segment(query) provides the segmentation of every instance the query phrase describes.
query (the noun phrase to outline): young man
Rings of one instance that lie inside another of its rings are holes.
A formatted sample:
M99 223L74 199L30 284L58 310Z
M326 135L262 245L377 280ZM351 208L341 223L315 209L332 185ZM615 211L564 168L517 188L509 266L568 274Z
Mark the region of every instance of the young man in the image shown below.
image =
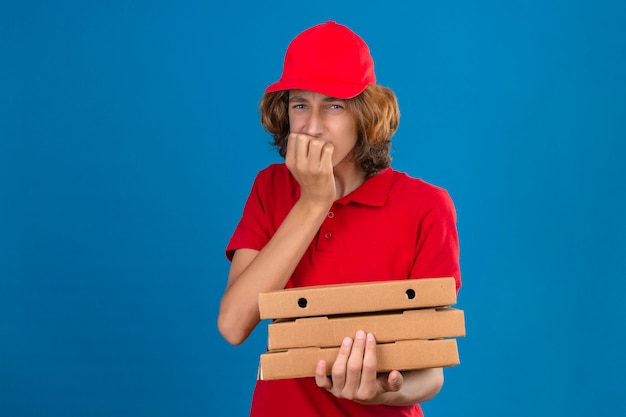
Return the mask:
M261 123L273 135L274 143L286 163L270 165L258 174L244 208L242 217L226 249L231 265L226 289L221 302L218 324L220 332L232 344L242 343L260 321L257 301L259 293L285 288L328 284L454 276L460 288L459 250L454 206L447 191L390 168L390 141L398 126L399 112L395 95L390 89L376 84L373 61L366 43L347 27L329 21L305 30L292 41L287 50L281 79L267 88L261 102ZM323 361L318 364L315 377L272 381L257 381L251 411L253 417L310 416L422 416L420 404L436 395L443 385L443 370L439 368L376 374L376 342L373 335L361 331L346 336L328 378Z

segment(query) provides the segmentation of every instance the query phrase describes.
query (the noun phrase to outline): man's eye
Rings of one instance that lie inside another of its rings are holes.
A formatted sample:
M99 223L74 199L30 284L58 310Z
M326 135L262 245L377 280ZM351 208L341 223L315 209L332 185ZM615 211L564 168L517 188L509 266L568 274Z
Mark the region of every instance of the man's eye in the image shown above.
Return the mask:
M338 104L333 104L329 106L331 109L343 109L343 106Z
M304 109L305 107L305 105L301 104L296 104L292 107L295 109Z

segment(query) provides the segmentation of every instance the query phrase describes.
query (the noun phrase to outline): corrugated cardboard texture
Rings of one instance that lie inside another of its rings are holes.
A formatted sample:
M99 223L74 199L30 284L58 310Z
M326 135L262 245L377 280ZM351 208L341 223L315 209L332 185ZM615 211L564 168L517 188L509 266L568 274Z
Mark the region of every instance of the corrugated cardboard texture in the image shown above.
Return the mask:
M261 319L295 318L302 317L325 316L343 314L415 309L422 308L449 306L456 303L456 289L454 277L434 278L333 285L293 288L259 294L259 309Z
M392 370L408 370L425 368L454 366L460 364L456 339L443 339L441 340L416 340L376 345L377 352L378 372L388 372ZM265 380L307 377L314 376L317 363L320 359L325 360L327 365L326 375L331 375L332 365L337 355L339 348L335 347L329 348L318 348L312 347L278 352L269 352L261 355L259 378Z
M359 329L374 334L378 343L386 343L404 340L421 339L432 339L465 336L464 314L462 310L451 308L410 310L391 314L375 314L333 317L323 317L301 318L294 320L268 324L268 350L310 347L339 347L344 337L353 337Z

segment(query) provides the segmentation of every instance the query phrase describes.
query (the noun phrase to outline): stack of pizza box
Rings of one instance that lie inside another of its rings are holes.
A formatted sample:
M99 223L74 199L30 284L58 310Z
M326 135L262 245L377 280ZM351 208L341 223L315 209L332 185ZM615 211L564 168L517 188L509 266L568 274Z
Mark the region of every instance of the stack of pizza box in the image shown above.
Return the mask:
M454 277L435 278L331 285L287 289L259 294L259 309L261 319L273 319L268 326L268 351L260 356L259 378L265 380L307 377L314 376L318 360L326 360L328 376L344 337L354 337L358 329L375 335L378 372L454 366L460 363L456 338L465 335L464 311L452 307L456 302L456 290Z

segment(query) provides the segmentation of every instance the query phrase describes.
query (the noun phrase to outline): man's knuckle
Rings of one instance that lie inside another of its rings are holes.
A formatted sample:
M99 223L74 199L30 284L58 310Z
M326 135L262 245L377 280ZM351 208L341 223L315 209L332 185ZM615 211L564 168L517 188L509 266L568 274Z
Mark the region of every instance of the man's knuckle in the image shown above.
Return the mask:
M363 371L366 372L376 372L376 365L372 363L364 363L363 366Z
M354 373L362 371L360 370L362 369L360 364L348 364L348 365L347 369L349 373Z
M333 381L340 381L343 374L344 373L337 369L333 369L331 372L331 376L332 374Z

